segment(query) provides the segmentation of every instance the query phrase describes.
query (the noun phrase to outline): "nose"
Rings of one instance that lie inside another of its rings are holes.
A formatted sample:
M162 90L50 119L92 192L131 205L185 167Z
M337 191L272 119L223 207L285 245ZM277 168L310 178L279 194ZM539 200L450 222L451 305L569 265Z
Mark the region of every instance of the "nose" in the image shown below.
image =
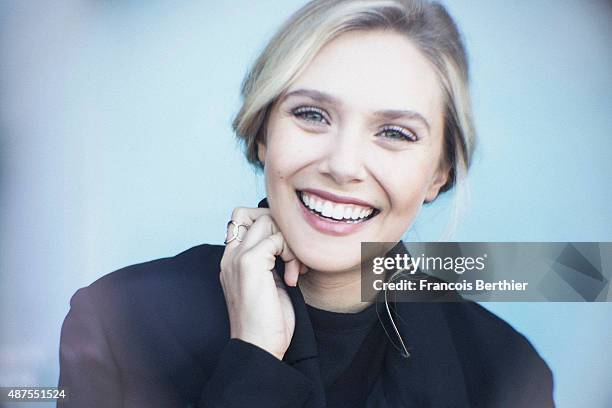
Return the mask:
M364 180L366 175L364 146L362 133L353 128L337 131L330 139L325 157L320 163L319 168L320 172L332 178L337 184L341 185L359 182Z

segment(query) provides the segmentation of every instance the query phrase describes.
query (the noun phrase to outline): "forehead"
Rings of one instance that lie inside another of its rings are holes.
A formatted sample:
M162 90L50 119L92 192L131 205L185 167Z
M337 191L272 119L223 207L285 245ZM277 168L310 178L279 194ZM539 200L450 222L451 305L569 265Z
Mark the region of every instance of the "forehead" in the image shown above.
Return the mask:
M441 115L442 107L442 95L436 74L431 64L413 44L410 40L400 34L388 31L350 31L339 36L324 46L288 90L288 92L301 88L315 89L332 95L354 108L367 111L390 109L419 111L431 119L435 119Z

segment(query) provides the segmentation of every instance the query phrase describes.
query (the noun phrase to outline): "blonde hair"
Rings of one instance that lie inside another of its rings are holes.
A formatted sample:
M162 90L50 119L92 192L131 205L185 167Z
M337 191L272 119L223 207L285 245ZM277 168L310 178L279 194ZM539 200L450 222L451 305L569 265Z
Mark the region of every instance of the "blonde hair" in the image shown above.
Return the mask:
M233 128L238 139L243 143L247 160L261 170L262 165L257 158L257 142L265 143L266 125L271 108L276 100L286 91L307 66L322 47L341 34L355 30L389 30L406 36L435 67L445 97L444 132L444 158L450 166L448 182L440 188L440 193L456 188L453 212L447 233L454 231L467 197L466 177L470 166L476 141L470 101L468 63L464 45L456 25L444 7L438 3L418 0L315 0L309 2L292 15L280 28L257 59L243 81L241 92L243 103L233 122Z

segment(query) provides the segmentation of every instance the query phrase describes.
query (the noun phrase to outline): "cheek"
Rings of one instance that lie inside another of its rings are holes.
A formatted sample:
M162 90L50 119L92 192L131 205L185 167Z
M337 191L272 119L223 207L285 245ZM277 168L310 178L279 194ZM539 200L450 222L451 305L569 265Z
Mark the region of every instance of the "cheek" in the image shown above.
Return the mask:
M269 140L269 148L266 158L265 170L267 182L272 183L292 179L295 174L301 174L301 171L319 160L324 154L325 145L311 135L304 135L294 130L283 133L278 132Z
M288 154L284 154L281 150L276 153L273 149L267 157L264 173L267 193L269 199L274 200L280 193L286 189L286 183L290 178L291 174L295 173L295 162L289 161L290 155Z
M268 137L268 145L264 170L266 181L268 187L275 188L276 183L284 181L291 172L292 168L291 156L292 152L287 149L287 147L282 145L282 138L274 137Z
M272 211L275 218L282 223L282 211L288 210L294 197L293 194L293 187L295 180L295 175L311 161L308 148L303 137L301 138L295 134L295 130L289 129L285 126L278 124L268 132L268 142L264 172L267 197Z
M417 151L413 151L387 158L379 162L385 165L378 167L376 177L380 182L386 194L389 201L390 210L395 214L406 216L413 215L419 209L425 198L427 193L433 169L428 155L422 153Z
M266 157L266 164L270 169L274 169L275 172L286 173L297 167L306 160L308 145L307 139L293 128L286 120L280 120L268 132L268 151Z

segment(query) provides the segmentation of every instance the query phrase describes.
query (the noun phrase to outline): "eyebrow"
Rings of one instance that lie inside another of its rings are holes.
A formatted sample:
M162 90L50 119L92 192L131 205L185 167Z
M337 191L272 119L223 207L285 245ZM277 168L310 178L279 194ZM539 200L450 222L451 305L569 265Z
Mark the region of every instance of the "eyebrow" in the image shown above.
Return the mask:
M419 121L424 124L428 131L430 130L430 124L426 118L423 115L416 111L410 110L401 110L391 109L389 110L381 110L373 112L373 115L385 120L395 120L404 118ZM305 96L319 103L328 104L342 105L342 101L336 97L321 91L310 89L299 89L286 93L283 100L293 96Z
M327 103L339 105L342 105L342 102L337 98L329 94L320 91L309 89L297 89L286 94L283 99L286 99L292 96L305 96L318 102L323 103Z
M428 131L430 130L430 125L426 118L418 112L411 110L382 110L374 112L374 115L381 118L389 121L403 118L420 121L424 124Z

